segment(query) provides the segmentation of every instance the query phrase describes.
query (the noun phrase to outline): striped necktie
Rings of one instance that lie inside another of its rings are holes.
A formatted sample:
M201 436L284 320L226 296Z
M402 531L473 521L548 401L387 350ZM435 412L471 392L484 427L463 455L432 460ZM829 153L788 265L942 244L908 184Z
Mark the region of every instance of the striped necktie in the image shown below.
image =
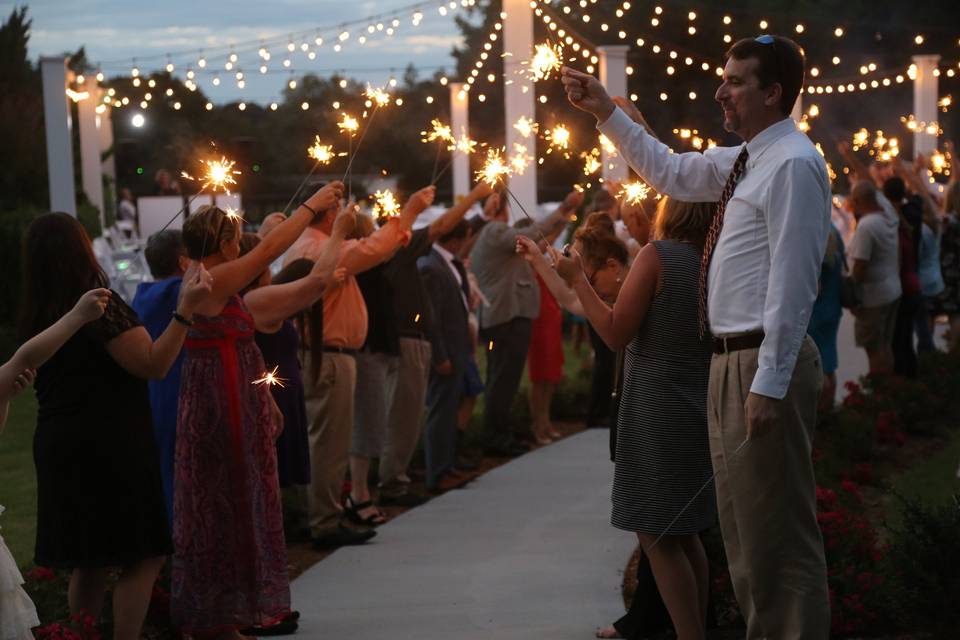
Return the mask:
M710 262L722 229L726 207L733 194L736 186L743 174L748 156L747 148L745 144L736 160L723 190L716 212L705 240L701 261L698 292L698 312L699 330L701 338L707 334L708 324L707 289L707 282Z

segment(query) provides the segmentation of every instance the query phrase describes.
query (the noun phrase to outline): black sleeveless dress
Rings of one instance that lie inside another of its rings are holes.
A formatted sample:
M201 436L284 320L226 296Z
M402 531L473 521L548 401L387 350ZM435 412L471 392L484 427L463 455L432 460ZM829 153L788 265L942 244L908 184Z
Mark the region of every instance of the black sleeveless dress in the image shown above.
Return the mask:
M684 535L697 533L713 525L716 517L715 492L712 484L702 491L675 523L670 524L713 474L707 428L707 391L711 350L709 339L699 338L697 297L701 252L695 245L677 241L657 241L653 243L658 252L661 265L661 290L655 297L638 333L626 348L623 387L620 397L613 492L612 525L623 530L652 534Z

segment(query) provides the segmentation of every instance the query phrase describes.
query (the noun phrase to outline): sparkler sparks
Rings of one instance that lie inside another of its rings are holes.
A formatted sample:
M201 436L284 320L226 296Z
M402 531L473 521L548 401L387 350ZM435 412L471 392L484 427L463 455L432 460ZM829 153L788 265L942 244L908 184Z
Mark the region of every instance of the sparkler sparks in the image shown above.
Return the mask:
M487 158L481 170L476 173L477 179L487 183L492 187L496 186L502 177L508 177L511 172L510 166L506 164L500 150L494 149L488 149Z
M388 106L391 100L391 95L382 88L376 88L368 84L364 96L380 107Z
M534 158L529 154L526 146L518 143L513 143L514 153L509 158L509 167L513 174L522 175Z
M478 143L474 140L468 137L465 132L461 132L460 136L456 141L456 151L469 155L475 152Z
M195 178L185 171L181 171L181 177L188 180L195 181L202 181L199 191L204 191L210 186L214 192L222 189L225 193L230 194L229 185L237 184L233 176L242 173L238 170L233 169L236 161L228 160L224 157L219 160L206 160L202 161L206 168L204 175L200 178Z
M342 113L341 119L337 124L337 125L341 132L345 132L352 137L359 128L359 124L356 118L346 113Z
M533 54L528 64L527 73L530 79L534 82L547 79L551 77L551 75L559 73L563 63L563 48L558 44L543 43L535 45Z
M449 125L445 125L438 119L433 119L431 122L432 129L429 131L421 131L422 138L422 142L429 143L438 140L449 143L455 148L456 140Z
M602 149L610 156L614 156L618 153L615 145L603 134L599 134L599 143Z
M571 132L566 126L561 124L554 127L546 132L545 137L550 146L548 153L556 150L564 152L565 157L569 157L569 149L571 138Z
M337 154L332 145L323 145L318 134L315 138L314 144L307 150L308 156L316 161L319 165L328 165L336 156L344 154Z
M285 379L281 378L276 375L279 367L275 366L272 371L266 372L263 373L261 378L257 379L252 382L253 385L263 385L284 387Z
M376 191L373 197L374 201L371 211L374 218L387 217L395 217L400 215L401 208L394 195L389 189Z
M622 190L618 193L618 197L622 199L629 204L636 205L646 199L650 191L650 187L641 182L629 182L622 185Z
M600 160L600 149L595 148L587 152L580 153L580 157L584 160L583 174L587 176L597 173L602 167L602 163Z
M512 126L525 138L529 138L537 133L539 129L539 125L540 124L523 116Z

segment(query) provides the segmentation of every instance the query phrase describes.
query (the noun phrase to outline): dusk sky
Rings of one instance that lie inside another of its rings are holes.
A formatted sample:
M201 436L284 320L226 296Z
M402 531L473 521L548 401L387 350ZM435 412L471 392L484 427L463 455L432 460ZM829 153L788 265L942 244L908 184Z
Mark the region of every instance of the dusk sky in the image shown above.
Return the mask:
M393 73L399 77L409 62L421 69L421 76L428 76L438 67L452 68L451 48L461 40L452 16L465 10L447 8L445 17L438 12L441 2L431 1L414 4L409 0L363 0L351 2L324 0L273 0L256 2L212 0L165 0L159 3L136 0L37 0L29 3L0 0L4 19L15 6L26 6L33 23L29 46L31 59L73 51L85 44L90 61L100 62L106 76L130 72L134 57L142 75L174 63L174 74L184 78L189 67L196 73L195 82L216 102L239 100L267 103L278 99L289 80L310 72L325 76L342 69L348 75L382 85ZM384 30L367 33L368 22L342 26L375 15L401 11L373 21L382 23ZM338 54L333 48L343 31L351 32ZM224 69L233 46L238 58L231 71ZM418 27L411 24L416 6L424 14ZM271 60L262 59L259 40L264 40ZM393 36L386 35L395 17L400 23ZM295 53L287 52L290 33L294 33ZM236 72L243 72L244 88L237 87ZM197 67L201 55L208 61L204 70ZM267 66L267 74L260 73L261 65ZM364 45L359 42L361 35L368 38ZM212 85L215 75L221 84ZM282 66L287 57L291 66ZM324 43L316 46L318 36ZM305 42L309 50L300 49Z

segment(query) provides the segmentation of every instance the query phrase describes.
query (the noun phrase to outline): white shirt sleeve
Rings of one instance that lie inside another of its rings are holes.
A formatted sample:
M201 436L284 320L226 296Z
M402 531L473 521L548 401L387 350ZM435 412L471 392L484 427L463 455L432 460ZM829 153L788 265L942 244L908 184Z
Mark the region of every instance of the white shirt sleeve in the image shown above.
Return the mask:
M780 400L786 395L799 351L807 329L813 304L816 299L821 266L825 250L830 221L830 200L829 183L825 169L815 158L793 158L781 166L770 181L765 210L771 263L763 314L764 339L759 351L757 372L751 386L752 392Z
M858 225L853 237L848 254L854 259L868 261L872 254L872 237L870 233L868 219L864 218Z
M606 121L598 125L598 130L610 139L627 162L643 179L659 192L680 200L691 202L715 202L719 200L735 161L742 147L716 147L703 152L672 153L669 148L647 132L643 126L634 122L618 107Z

